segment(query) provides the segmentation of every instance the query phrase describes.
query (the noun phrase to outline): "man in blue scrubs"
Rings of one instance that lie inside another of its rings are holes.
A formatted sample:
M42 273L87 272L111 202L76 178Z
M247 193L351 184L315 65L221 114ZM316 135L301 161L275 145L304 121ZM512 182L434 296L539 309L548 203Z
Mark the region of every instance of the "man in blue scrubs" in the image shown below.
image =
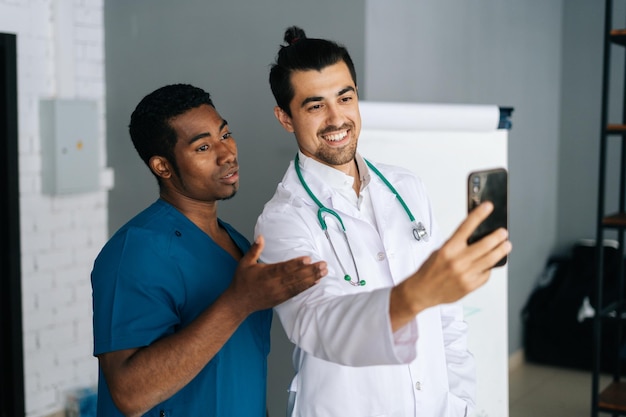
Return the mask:
M317 283L327 272L325 262L312 263L307 256L275 264L257 263L265 242L261 236L252 245L232 227L217 217L217 201L234 197L239 185L237 148L227 123L216 110L208 93L191 85L177 84L163 87L146 96L131 115L130 134L136 150L155 176L159 186L159 198L117 231L97 257L92 271L94 340L94 352L99 361L98 416L227 416L264 417L266 413L266 362L270 341L271 308Z

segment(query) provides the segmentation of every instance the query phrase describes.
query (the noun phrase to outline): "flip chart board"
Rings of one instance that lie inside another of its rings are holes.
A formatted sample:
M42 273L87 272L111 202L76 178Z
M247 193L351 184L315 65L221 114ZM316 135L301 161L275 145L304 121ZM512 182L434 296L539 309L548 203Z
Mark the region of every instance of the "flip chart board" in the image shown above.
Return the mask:
M501 109L497 106L486 106L374 102L360 101L362 128L359 141L359 151L366 159L403 166L415 172L424 182L430 195L435 216L445 237L450 236L467 214L467 176L473 170L500 167L507 168L507 146L510 109ZM477 370L477 407L473 417L508 417L508 403L507 265L493 270L489 282L461 300L469 327L468 345L476 360Z

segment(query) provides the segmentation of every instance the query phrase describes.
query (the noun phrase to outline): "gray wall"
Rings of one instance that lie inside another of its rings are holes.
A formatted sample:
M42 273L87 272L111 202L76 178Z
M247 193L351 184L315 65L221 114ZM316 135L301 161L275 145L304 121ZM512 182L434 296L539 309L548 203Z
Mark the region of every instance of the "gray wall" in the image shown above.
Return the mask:
M604 14L604 2L591 2L584 0L566 0L564 4L564 14L561 93L561 135L558 164L559 172L557 247L562 248L578 238L595 238L595 218L597 210L597 196L600 132ZM613 46L611 53L611 70L609 123L618 123L622 118L624 47ZM614 136L608 141L606 209L610 212L617 212L619 171L618 167L620 151L618 137ZM626 14L626 2L614 2L613 17L613 27L623 27ZM605 238L616 238L616 233L606 233Z
M187 82L204 88L213 95L217 109L228 121L239 146L241 186L236 198L220 204L220 217L234 225L245 235L252 239L254 223L264 204L271 196L287 165L297 151L295 140L280 127L273 115L274 102L268 83L269 66L274 59L286 27L296 24L304 28L309 36L333 38L348 45L361 79L364 66L364 3L356 0L343 1L323 0L314 2L230 0L226 2L146 0L106 0L105 5L105 25L108 165L115 169L115 187L109 194L109 227L111 233L136 213L157 198L157 183L137 155L128 136L127 127L132 110L144 95L166 83ZM272 417L284 415L287 388L291 377L291 348L279 324L276 320L272 330L273 344L269 362L268 404Z

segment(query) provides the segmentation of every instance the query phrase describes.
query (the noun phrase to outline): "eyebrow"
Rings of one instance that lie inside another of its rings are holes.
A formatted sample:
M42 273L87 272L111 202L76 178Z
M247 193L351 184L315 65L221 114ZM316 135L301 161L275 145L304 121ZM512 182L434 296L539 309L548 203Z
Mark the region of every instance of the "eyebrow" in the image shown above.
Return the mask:
M323 101L323 97L319 96L315 96L311 97L308 97L303 100L301 104L301 108L307 105L308 103L312 102ZM338 92L337 97L339 97L348 92L355 92L355 88L351 86L349 86L344 88Z
M192 144L196 141L206 137L210 137L212 135L208 132L204 132L199 134L192 137L188 140L188 144ZM223 119L219 129L221 131L224 127L228 125L228 124L227 120Z

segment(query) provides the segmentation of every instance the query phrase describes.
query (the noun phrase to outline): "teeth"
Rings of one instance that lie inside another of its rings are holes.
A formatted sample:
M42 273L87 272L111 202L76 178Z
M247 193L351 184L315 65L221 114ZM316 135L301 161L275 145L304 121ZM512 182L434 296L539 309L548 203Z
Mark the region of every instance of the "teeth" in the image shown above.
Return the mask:
M325 140L332 141L339 141L341 140L347 136L347 132L344 131L344 132L324 136Z

